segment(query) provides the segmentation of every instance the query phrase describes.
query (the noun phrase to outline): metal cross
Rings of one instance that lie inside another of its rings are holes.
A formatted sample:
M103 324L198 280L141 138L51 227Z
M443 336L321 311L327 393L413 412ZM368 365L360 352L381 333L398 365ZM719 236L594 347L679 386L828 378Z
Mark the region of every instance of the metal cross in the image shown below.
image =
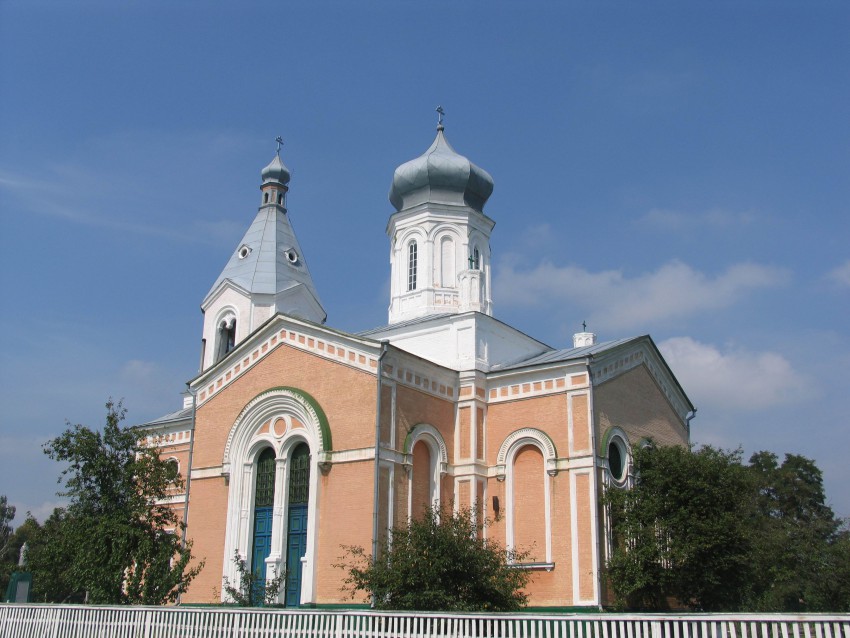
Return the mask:
M280 150L283 144L283 140L281 136L277 136L275 140L277 143L277 153L279 156Z
M435 109L438 114L438 125L442 127L443 121L444 111L442 106L439 106Z
M587 332L586 331L586 325L587 327L586 321L583 321L582 325L583 327L583 331Z

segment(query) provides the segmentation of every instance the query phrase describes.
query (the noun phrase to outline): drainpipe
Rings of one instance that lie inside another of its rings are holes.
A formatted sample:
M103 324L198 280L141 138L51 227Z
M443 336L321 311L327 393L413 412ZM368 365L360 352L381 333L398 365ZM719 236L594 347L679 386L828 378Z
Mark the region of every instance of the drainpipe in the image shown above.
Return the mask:
M379 465L380 455L380 438L382 395L382 362L387 353L387 349L389 344L388 340L384 339L381 342L381 352L378 358L376 375L377 379L376 404L375 431L375 463L374 480L373 503L372 558L373 562L377 559L378 547L379 507L378 501L379 499L379 491L380 469Z
M692 419L696 416L697 409L698 408L694 407L690 414L686 416L686 420L685 424L688 435L688 440L690 444L690 423Z
M595 576L596 602L598 610L602 610L602 574L604 569L603 565L602 546L599 532L606 533L599 524L604 522L604 513L599 510L599 499L601 486L598 480L599 476L598 465L598 452L597 448L594 400L591 365L593 358L592 354L585 359L586 370L588 381L588 403L590 411L589 417L591 442L594 495L593 507L596 514L596 523L592 540L596 565Z
M183 517L183 527L181 539L181 550L185 550L187 539L187 530L189 510L189 500L191 481L194 441L196 418L196 394L190 387L189 392L192 397L192 414L190 430L190 435L188 459L187 464L185 497ZM180 606L183 592L179 592L177 599L176 604Z

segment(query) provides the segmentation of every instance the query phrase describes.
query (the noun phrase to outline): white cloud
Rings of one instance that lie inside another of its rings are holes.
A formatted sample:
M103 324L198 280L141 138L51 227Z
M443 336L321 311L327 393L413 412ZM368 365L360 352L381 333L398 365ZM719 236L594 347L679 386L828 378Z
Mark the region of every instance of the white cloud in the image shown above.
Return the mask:
M828 278L835 283L841 286L850 288L850 260L848 260L841 265L837 267L828 273Z
M706 211L693 213L663 209L652 209L638 221L656 228L667 230L675 230L692 229L698 227L706 228L725 229L749 225L756 221L756 215L751 212L733 212L720 209L713 209Z
M538 306L552 304L569 304L584 311L594 329L633 329L691 316L703 312L728 307L753 290L778 286L787 281L788 273L778 268L750 263L736 264L714 277L702 273L679 261L672 261L651 272L628 279L620 269L593 273L574 266L559 267L547 261L528 271L522 271L510 264L497 270L495 287L499 292L500 302L512 306L521 305Z
M775 352L753 352L742 349L733 349L723 352L713 345L704 344L689 337L675 337L660 343L659 348L678 379L698 408L708 408L714 411L728 409L752 411L797 402L809 393L811 384L805 376L795 370L786 358Z

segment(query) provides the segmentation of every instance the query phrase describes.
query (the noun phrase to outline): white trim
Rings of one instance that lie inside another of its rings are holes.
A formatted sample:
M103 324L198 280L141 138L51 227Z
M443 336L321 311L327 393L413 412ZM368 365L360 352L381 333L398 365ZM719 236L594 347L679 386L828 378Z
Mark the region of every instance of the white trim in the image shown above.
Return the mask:
M506 486L505 490L506 544L507 549L511 550L516 549L516 545L514 533L514 463L517 452L526 446L531 445L539 449L543 458L544 511L545 553L544 563L552 563L551 489L550 485L551 475L549 471L550 459L554 461L554 446L548 436L539 430L531 428L526 428L512 433L505 441L499 451L499 457L500 465L505 468Z
M448 462L447 447L441 434L433 425L421 423L415 426L411 432L409 450L405 450L405 466L409 468L407 475L408 496L407 501L407 511L408 519L412 518L413 508L413 453L417 443L422 442L427 446L429 453L429 498L432 508L439 510L441 499L441 477L448 471Z
M269 579L285 570L286 550L286 515L288 500L289 457L294 446L304 441L310 449L310 478L308 508L307 545L303 563L301 604L315 602L316 579L315 575L318 526L319 478L319 462L323 460L321 430L315 410L296 393L285 389L276 389L261 394L244 408L231 429L224 452L221 473L229 477L229 485L225 533L223 574L232 582L236 582L237 574L232 558L237 549L242 560L249 561L252 544L252 517L254 497L255 458L264 447L272 447L277 457L272 532L272 547L267 562ZM288 426L280 433L273 426L278 417ZM268 433L258 433L260 425L272 420ZM305 427L292 428L291 416L297 418ZM209 474L213 468L205 468L204 475ZM226 595L222 591L222 602Z
M557 475L558 469L556 450L553 441L545 432L536 428L523 428L512 433L506 438L500 447L497 457L496 475L499 480L504 480L509 462L509 456L512 450L527 444L535 445L540 448L544 458L544 469L551 476Z

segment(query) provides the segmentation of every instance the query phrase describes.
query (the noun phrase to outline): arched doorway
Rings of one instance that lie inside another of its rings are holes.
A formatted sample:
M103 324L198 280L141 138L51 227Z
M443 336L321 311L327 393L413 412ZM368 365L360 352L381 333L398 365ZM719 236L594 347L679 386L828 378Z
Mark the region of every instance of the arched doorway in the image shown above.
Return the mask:
M285 598L285 606L294 607L300 605L302 584L302 559L307 552L308 526L308 510L310 475L310 453L308 445L302 442L296 445L292 452L289 468L286 561L287 568Z

